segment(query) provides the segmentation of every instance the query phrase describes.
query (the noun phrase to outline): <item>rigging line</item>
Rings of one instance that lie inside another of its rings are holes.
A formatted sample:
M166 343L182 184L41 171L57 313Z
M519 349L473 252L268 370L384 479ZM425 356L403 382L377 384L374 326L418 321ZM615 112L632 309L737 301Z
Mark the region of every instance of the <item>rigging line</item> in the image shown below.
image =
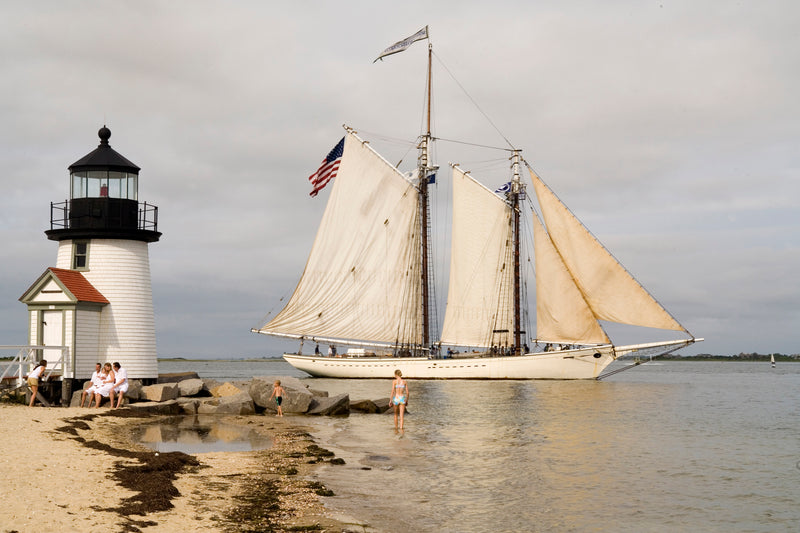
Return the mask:
M509 152L513 152L515 150L512 148L505 148L482 144L456 140L439 137L432 137L432 139L441 142L446 142L476 147Z
M434 51L433 55L435 55L437 59L444 69L464 93L467 97L492 126L496 131L506 142L510 146L512 150L515 149L513 144L508 139L500 130L486 113L481 108L459 81L458 81L439 56Z
M403 138L394 137L372 131L364 130L360 128L354 127L352 129L360 135L368 135L384 141L397 143L398 144L409 145L414 146L417 142L416 138L413 142Z

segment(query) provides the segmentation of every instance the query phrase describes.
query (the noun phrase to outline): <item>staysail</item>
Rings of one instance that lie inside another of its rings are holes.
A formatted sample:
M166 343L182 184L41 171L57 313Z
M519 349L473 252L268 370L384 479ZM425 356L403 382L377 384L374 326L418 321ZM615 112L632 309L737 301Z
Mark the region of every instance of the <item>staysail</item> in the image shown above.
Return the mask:
M603 320L632 325L687 332L622 266L591 234L534 172L530 171L531 177L546 227L548 239L539 239L536 246L537 262L538 267L539 243L543 241L545 247L551 244L592 313L592 321ZM549 300L543 304L548 311L543 324L537 313L537 337L544 339L561 336L555 326L570 321L577 322L569 326L574 331L588 330L591 325L576 323L586 321L585 313L574 313L574 307L566 298L560 301L558 295L539 294L537 281L537 312L539 308L538 300L543 296ZM576 338L570 342L586 342ZM542 274L537 270L537 278Z
M419 252L418 191L412 182L349 130L345 140L343 155L317 235L300 281L285 307L257 332L268 334L310 338L348 339L380 343L418 344L422 341Z
M538 218L534 215L534 237L536 284L536 311L537 337L551 342L570 344L608 344L610 340L598 322L557 251L554 245Z
M447 304L441 338L443 344L474 347L508 346L513 344L513 309L511 305L513 294L513 250L511 240L511 210L508 204L491 191L455 166L453 172L453 213L450 274Z

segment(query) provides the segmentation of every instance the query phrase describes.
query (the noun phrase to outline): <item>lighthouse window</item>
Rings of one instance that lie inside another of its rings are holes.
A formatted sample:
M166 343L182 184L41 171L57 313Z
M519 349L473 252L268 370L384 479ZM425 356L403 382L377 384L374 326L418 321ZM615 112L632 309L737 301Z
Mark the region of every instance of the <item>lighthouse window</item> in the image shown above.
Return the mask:
M137 175L128 173L127 176L127 198L133 200L137 200L138 196L137 191L138 191L137 184Z
M82 241L76 241L73 245L73 269L78 270L86 269L88 261L88 242Z
M114 171L80 171L72 173L71 198L117 198L137 200L137 174Z

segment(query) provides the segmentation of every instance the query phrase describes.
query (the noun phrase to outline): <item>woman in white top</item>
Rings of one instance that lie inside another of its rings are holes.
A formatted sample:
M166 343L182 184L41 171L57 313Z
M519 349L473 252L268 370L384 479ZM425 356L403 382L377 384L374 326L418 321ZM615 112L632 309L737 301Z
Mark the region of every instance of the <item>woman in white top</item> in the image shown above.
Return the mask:
M96 402L94 407L99 407L103 397L109 397L110 393L113 389L115 381L115 374L113 371L110 363L105 363L102 370L106 373L106 377L101 385L94 395Z
M31 390L32 394L29 406L33 408L39 385L39 380L46 368L47 364L47 360L41 360L31 373L27 376L27 383Z

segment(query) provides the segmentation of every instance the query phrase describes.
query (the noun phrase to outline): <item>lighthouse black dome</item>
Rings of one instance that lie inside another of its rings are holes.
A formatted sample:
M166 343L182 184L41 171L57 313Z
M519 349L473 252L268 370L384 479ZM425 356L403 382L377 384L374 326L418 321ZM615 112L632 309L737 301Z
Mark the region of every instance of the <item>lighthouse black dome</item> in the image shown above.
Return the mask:
M126 172L138 174L140 168L112 148L109 143L109 139L111 135L111 130L104 125L98 132L98 135L101 140L97 148L85 156L68 167L69 172L99 170L105 170Z
M154 242L158 241L161 235L158 231L158 207L138 200L139 167L110 147L109 142L111 131L105 125L97 132L101 142L97 148L68 167L70 172L70 197L66 202L51 203L51 229L45 232L49 239L59 241L65 240L88 241L94 239L121 239Z

